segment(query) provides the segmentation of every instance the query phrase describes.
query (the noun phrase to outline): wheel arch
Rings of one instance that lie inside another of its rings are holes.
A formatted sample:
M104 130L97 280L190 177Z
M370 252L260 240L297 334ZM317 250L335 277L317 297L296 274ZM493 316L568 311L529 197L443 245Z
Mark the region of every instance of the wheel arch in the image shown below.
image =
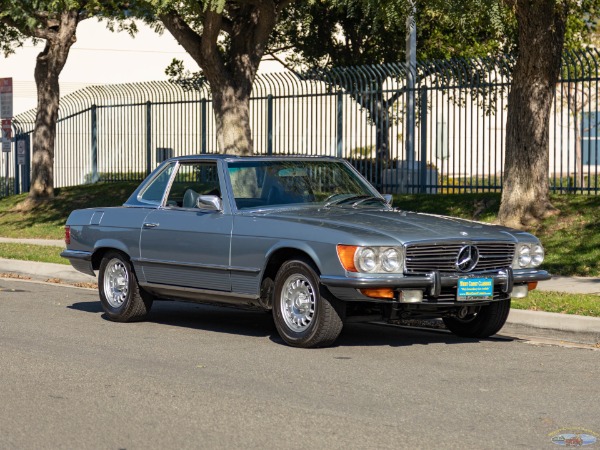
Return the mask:
M261 278L261 282L269 278L274 280L279 269L284 262L293 259L298 259L303 260L312 265L319 276L321 272L319 265L319 259L314 251L310 248L288 244L280 246L271 250L267 256L265 266Z
M129 259L131 260L131 256L128 251L126 245L119 241L113 240L102 240L97 242L94 248L94 251L92 255L92 265L94 270L99 270L101 262L105 254L110 251L117 251L125 255Z

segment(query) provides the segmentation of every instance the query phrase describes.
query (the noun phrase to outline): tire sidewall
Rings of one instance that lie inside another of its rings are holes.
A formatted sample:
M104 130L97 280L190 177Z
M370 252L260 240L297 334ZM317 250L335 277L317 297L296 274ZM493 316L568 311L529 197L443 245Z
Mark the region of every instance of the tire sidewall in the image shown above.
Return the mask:
M274 293L273 314L274 320L277 330L287 343L291 345L300 345L311 340L317 331L318 321L320 320L322 303L319 280L313 268L308 264L300 260L291 260L283 264L277 274L275 281ZM300 332L290 329L286 323L281 311L282 295L282 287L284 282L293 274L301 274L308 279L315 294L315 311L313 319L307 328Z
M130 308L136 285L135 284L135 276L131 264L128 259L118 252L109 252L103 257L99 271L98 285L100 298L104 311L111 319L116 321L125 319ZM126 298L122 304L116 308L109 303L106 297L104 289L104 281L106 268L110 262L115 259L119 260L125 266L128 276L128 290Z

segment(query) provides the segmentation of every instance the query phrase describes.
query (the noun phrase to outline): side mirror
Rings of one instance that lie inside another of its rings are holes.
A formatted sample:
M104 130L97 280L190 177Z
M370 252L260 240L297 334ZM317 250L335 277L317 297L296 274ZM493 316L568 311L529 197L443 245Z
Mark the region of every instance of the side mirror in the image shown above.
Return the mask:
M218 196L212 195L199 195L196 201L196 207L203 210L210 211L222 211L223 209L222 200Z
M387 202L391 207L393 202L393 198L392 194L383 194L383 197L386 202Z

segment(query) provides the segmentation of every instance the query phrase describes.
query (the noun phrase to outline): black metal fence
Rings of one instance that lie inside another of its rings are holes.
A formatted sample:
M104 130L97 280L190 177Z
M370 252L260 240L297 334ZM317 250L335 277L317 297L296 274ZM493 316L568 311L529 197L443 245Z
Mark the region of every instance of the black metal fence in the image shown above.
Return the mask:
M289 72L260 75L256 81L251 102L251 119L255 153L271 155L290 154L337 156L348 159L381 191L389 193L451 193L500 191L502 182L507 97L513 60L509 57L420 62L412 70L404 64L353 67L297 74ZM61 99L55 154L55 186L60 187L100 181L140 180L161 161L171 156L218 152L210 91L200 83L147 82L143 83L87 87ZM566 54L552 114L549 180L554 192L596 194L600 192L598 125L600 121L598 98L598 51L590 49L583 52ZM34 110L14 118L14 151L5 157L1 173L4 195L27 190ZM414 80L414 89L407 89L409 76Z

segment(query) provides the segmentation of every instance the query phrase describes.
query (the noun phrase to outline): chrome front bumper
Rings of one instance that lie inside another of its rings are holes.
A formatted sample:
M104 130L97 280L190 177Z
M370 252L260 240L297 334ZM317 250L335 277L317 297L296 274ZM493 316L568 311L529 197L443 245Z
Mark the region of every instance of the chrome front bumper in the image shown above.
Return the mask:
M421 275L389 276L359 276L355 277L347 276L321 276L320 280L323 285L334 288L348 288L361 289L370 288L419 289L423 289L431 296L438 297L443 287L456 287L460 278L471 276L494 278L494 286L500 286L502 293L511 294L514 284L522 284L550 279L551 275L546 271L542 270L528 269L513 270L511 267L495 272L483 272L463 274L440 274L440 272L434 271Z

